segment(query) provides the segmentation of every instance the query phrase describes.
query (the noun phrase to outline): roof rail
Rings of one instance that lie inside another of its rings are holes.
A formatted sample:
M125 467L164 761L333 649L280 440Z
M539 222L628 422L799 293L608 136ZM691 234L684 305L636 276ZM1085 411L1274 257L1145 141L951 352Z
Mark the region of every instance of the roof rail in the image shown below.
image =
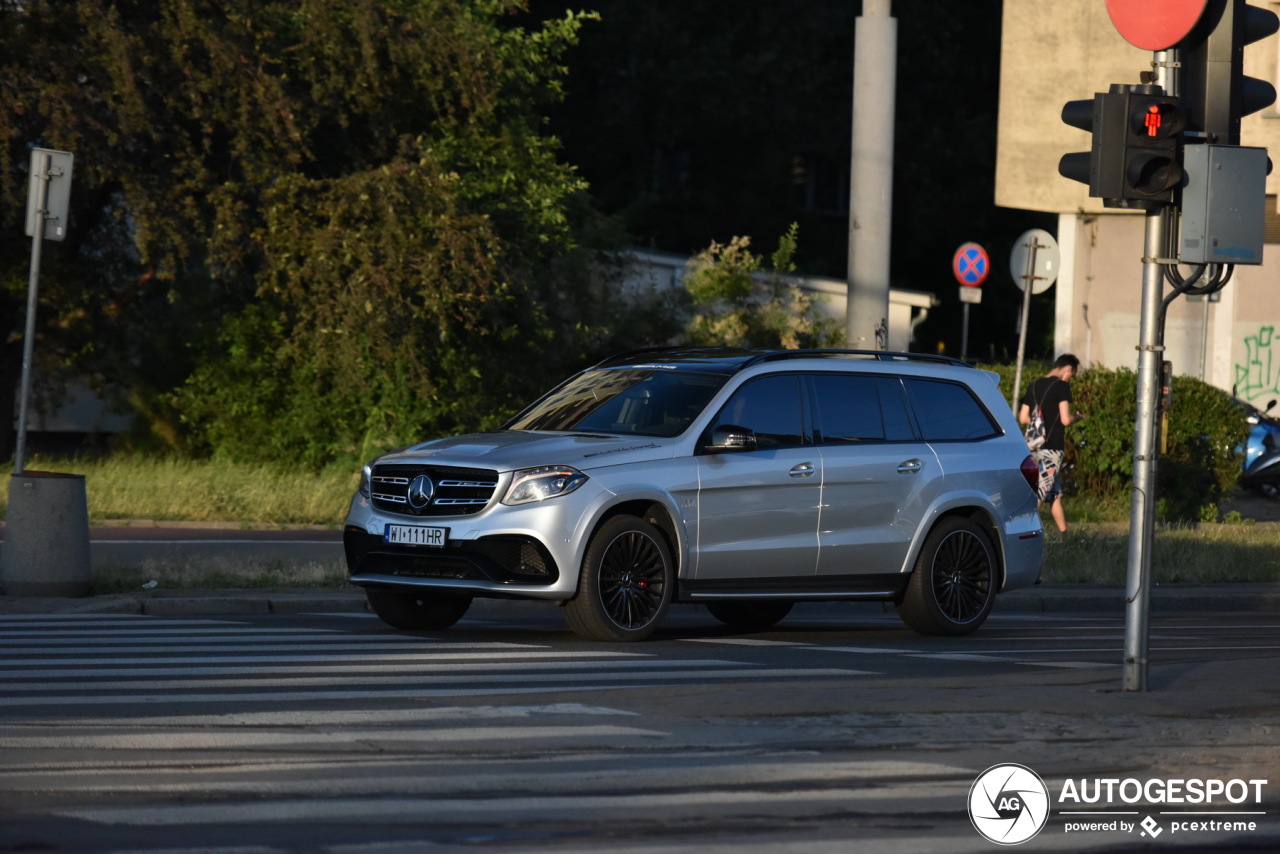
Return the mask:
M597 362L595 366L602 366L607 364L629 359L642 355L684 349L667 345L668 346L652 346L633 349L610 355Z
M770 352L758 348L754 349L722 346L674 346L668 345L639 348L612 355L596 363L595 368L626 364L640 358L658 357L700 359L732 360L736 359L744 362L757 356Z
M762 354L750 360L744 366L761 362L801 358L819 358L856 356L870 358L881 361L910 361L927 362L965 367L973 367L970 363L951 357L927 354L870 350L836 349L813 349L809 350L782 350Z
M723 367L734 373L762 362L810 358L838 358L857 357L885 361L912 361L968 367L973 367L970 363L946 356L888 351L843 349L812 349L790 350L750 348L687 346L656 346L636 349L608 357L595 364L595 369L627 364L640 358L661 357L721 361Z

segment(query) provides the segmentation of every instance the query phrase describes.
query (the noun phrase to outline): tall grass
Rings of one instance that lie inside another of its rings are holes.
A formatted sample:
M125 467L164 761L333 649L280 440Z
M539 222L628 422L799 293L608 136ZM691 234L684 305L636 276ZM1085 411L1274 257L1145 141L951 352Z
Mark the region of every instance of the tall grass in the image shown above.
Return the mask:
M257 465L130 456L115 456L98 459L31 459L26 470L43 470L85 475L88 512L93 521L124 519L193 522L232 522L246 524L293 524L340 525L360 472L344 466L313 472L286 465ZM0 490L0 507L7 505L7 490Z
M1196 525L1159 526L1151 552L1152 575L1156 583L1274 582L1280 580L1280 522L1250 525L1207 523ZM1073 525L1065 540L1047 542L1041 579L1046 583L1080 583L1122 585L1126 584L1129 542L1128 524L1084 524Z

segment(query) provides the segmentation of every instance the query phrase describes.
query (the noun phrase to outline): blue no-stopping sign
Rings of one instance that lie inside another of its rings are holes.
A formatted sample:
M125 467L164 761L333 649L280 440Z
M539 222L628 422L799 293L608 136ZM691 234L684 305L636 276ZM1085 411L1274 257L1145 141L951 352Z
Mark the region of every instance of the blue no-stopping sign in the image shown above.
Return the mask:
M971 287L978 287L984 282L990 272L990 262L989 257L985 249L977 243L969 242L959 247L953 257L953 272L957 280L961 285Z

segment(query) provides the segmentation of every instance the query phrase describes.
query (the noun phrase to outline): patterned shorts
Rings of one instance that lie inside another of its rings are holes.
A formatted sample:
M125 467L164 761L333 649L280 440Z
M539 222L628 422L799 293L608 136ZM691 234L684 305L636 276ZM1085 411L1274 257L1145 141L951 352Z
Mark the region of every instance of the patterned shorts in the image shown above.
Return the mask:
M1062 485L1058 474L1064 458L1064 451L1040 449L1030 452L1039 467L1039 479L1037 493L1039 500L1044 503L1052 503L1062 492Z

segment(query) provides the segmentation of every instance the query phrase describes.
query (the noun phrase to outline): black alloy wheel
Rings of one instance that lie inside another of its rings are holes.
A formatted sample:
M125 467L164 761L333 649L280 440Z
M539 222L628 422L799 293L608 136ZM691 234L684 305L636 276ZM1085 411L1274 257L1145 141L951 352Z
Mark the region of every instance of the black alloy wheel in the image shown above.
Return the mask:
M656 629L671 603L674 581L674 564L664 537L657 527L637 517L619 516L605 522L590 541L582 565L577 596L565 604L566 621L575 632L588 639L607 641L634 641L646 638Z
M994 552L987 535L979 525L963 517L953 516L942 519L924 541L903 601L898 607L899 614L909 627L925 635L962 635L972 633L985 621L993 605L996 591L996 565Z

